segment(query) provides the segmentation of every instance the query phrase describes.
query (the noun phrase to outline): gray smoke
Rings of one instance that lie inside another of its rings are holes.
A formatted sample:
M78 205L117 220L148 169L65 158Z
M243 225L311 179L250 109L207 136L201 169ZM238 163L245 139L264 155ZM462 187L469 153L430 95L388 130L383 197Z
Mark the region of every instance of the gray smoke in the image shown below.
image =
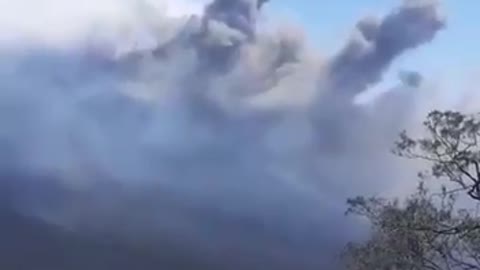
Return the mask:
M333 87L336 89L342 89L353 94L377 83L382 77L382 75L395 58L407 51L415 48L432 40L440 29L445 26L445 22L438 12L438 1L432 0L425 1L405 1L403 5L380 21L374 18L367 18L360 21L357 25L355 34L351 40L346 46L333 60L330 68L330 72L333 79Z
M196 254L225 263L245 263L234 269L282 266L285 270L295 267L314 268L323 264L327 253L358 233L342 216L345 197L368 191L386 189L396 165L389 157L388 149L394 137L406 124L406 112L378 105L374 114L352 103L355 96L381 81L382 75L398 56L430 41L444 25L436 4L431 1L408 1L381 20L361 20L348 44L330 61L320 61L295 31L260 32L255 28L259 13L265 1L243 0L216 0L207 6L202 16L193 16L186 24L174 23L170 30L176 31L171 39L159 38L156 48L148 51L136 51L118 58L89 57L83 46L62 50L32 44L0 52L0 154L0 167L11 191L9 196L18 209L77 231L88 230L110 233L138 241L153 241L167 235ZM417 87L417 77L408 76L409 86ZM412 100L408 99L396 106L400 108Z

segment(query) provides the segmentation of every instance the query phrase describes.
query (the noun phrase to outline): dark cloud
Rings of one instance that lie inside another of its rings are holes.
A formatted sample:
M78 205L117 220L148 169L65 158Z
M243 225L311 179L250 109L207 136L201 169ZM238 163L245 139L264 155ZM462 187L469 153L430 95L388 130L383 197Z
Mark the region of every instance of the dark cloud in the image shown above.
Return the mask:
M264 33L255 29L259 9L265 1L219 0L208 4L202 16L192 18L182 26L175 25L176 34L150 51L140 51L115 59L88 56L82 46L62 51L33 45L0 53L0 119L3 127L0 132L1 169L10 204L21 212L42 219L37 230L51 230L49 224L69 229L71 234L111 235L125 242L151 247L170 240L182 248L180 254L230 269L318 269L348 239L360 233L343 216L344 198L373 189L380 190L387 186L395 165L390 159L388 150L394 136L405 124L399 120L405 112L401 110L388 110L372 114L353 104L354 95L379 82L382 74L397 56L431 40L443 24L436 5L425 1L409 1L381 21L359 21L356 34L333 60L323 62L315 57L295 30ZM99 257L87 257L83 260L103 260Z

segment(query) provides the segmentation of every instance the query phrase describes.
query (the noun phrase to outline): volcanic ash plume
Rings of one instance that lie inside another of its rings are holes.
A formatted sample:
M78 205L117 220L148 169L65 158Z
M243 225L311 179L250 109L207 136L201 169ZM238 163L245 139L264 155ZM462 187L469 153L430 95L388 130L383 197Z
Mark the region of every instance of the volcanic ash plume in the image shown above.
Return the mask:
M433 1L405 1L402 6L381 20L373 18L367 18L358 22L355 34L345 47L333 60L330 68L330 72L334 83L334 88L349 92L355 94L377 83L381 80L382 75L394 60L403 53L431 41L435 36L445 25L443 18L438 11L438 2Z
M398 56L432 40L445 24L434 1L408 1L382 19L363 19L359 21L351 38L333 59L323 60L305 44L303 33L293 28L261 32L255 27L266 0L216 0L206 6L203 13L186 19L165 17L157 20L151 39L156 45L150 49L134 49L123 55L92 53L92 37L80 45L61 48L21 40L16 48L0 49L0 145L2 156L0 164L7 185L12 189L10 198L16 207L54 223L81 231L86 229L117 234L124 237L153 241L167 235L209 260L231 263L248 258L248 268L275 265L287 268L297 266L316 267L323 262L318 254L341 244L345 238L358 233L342 218L344 198L363 191L385 189L395 166L389 157L388 147L399 130L403 128L406 112L394 110L370 114L352 103L355 96L380 82L383 74Z

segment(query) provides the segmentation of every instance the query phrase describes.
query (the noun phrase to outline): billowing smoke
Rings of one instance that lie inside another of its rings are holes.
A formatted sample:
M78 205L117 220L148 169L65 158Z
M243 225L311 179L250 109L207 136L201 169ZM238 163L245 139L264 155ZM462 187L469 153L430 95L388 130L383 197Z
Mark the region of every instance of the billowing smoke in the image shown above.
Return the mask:
M2 48L0 52L0 155L0 166L10 202L23 212L76 231L90 231L120 236L130 241L153 242L168 238L193 254L213 263L229 265L228 269L269 269L315 268L324 264L327 253L358 233L342 216L345 197L368 191L384 190L398 176L388 151L394 137L407 123L407 107L411 105L413 94L421 85L421 77L412 73L404 74L404 99L395 99L395 106L386 105L392 99L378 98L374 113L353 103L354 97L380 82L383 74L397 57L431 41L445 25L435 1L406 1L397 9L381 19L368 18L359 21L351 38L332 60L321 59L302 39L302 34L291 29L257 31L256 23L266 0L213 0L203 12L188 19L157 18L154 25L149 25L152 46L119 54L90 45L98 44L95 38L63 48L33 42Z
M421 45L431 41L439 30L443 28L445 24L438 12L438 1L405 1L404 5L384 18L380 21L374 18L367 18L359 21L356 28L356 32L352 39L332 62L330 72L334 82L335 89L344 89L344 91L352 91L355 93L377 83L381 80L382 75L396 57L408 50L414 49Z

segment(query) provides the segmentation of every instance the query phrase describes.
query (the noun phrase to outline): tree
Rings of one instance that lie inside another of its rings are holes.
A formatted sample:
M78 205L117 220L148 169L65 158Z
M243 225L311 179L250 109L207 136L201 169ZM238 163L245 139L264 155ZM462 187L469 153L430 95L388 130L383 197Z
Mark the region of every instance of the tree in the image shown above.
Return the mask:
M405 131L401 133L400 139L396 144L395 154L404 157L424 160L431 163L431 168L430 175L439 179L447 179L452 183L458 186L452 192L466 191L469 197L480 202L480 147L479 143L480 137L480 121L478 115L465 115L458 112L445 111L447 112L433 111L428 115L427 119L424 123L427 133L427 137L418 139L413 139L407 135Z
M456 112L443 112L435 111L429 114L424 124L426 131L426 137L418 139L410 138L406 132L402 132L394 150L395 154L404 157L428 161L431 165L429 172L420 174L423 179L416 193L401 203L397 200L388 200L374 197L370 198L359 197L348 200L349 208L347 212L364 217L370 222L372 234L368 241L358 244L352 243L347 246L343 258L348 269L360 270L386 269L390 270L403 269L480 269L480 221L476 210L459 208L456 200L461 196L471 199L475 202L480 201L480 147L478 143L480 135L480 123L476 115L466 115ZM449 188L443 185L440 192L436 193L431 192L426 188L424 180L429 176L447 181Z

